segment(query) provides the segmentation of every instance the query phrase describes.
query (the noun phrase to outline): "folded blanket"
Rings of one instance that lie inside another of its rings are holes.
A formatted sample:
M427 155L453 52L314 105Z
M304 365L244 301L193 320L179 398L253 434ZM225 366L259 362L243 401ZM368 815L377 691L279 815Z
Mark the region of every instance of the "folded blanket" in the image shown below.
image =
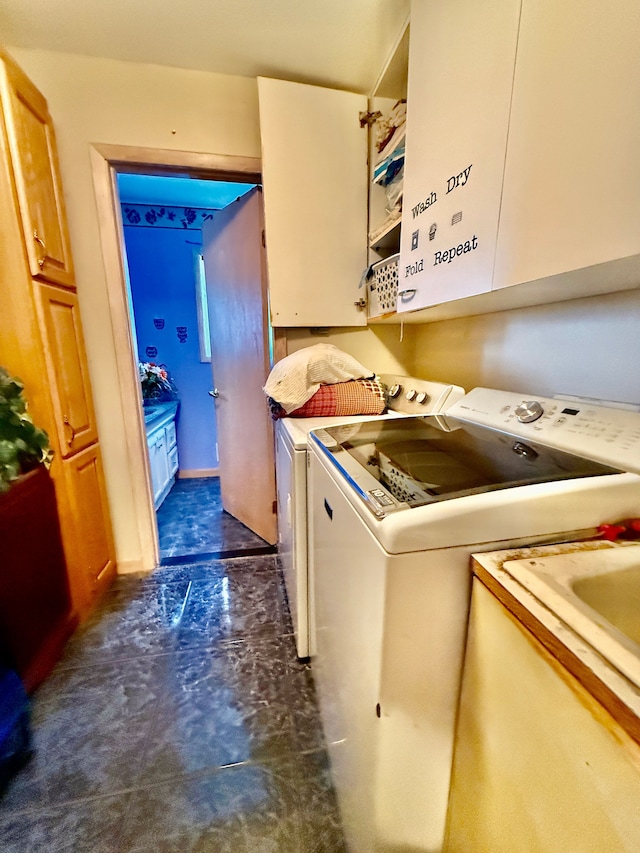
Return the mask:
M301 407L317 392L321 385L329 385L354 379L370 378L374 376L374 372L368 369L351 356L332 344L323 343L304 348L285 357L274 366L263 389L268 397L277 402L287 414Z
M352 415L378 415L384 413L386 408L385 387L377 378L371 379L350 380L346 382L322 385L310 399L297 409L289 413L288 417L340 417ZM275 419L286 416L284 410L276 404L271 406L272 416Z

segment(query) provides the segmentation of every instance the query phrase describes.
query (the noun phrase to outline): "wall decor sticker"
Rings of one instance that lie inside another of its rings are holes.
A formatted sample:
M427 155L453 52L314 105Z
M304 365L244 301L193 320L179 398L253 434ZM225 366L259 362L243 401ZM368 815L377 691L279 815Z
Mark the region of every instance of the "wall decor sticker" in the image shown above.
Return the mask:
M188 335L186 326L176 326L177 336L180 343L186 343Z
M165 322L164 318L155 317L153 321L154 325L156 329L161 330L165 327Z
M139 204L121 204L124 226L147 227L154 227L193 230L200 230L204 221L212 219L217 210L186 207L170 207Z
M431 242L435 238L437 230L437 225L438 224L434 223L430 226L429 231L429 239Z
M411 245L411 249L412 251L417 249L419 245L419 230L415 230L417 231L412 232Z
M145 348L145 355L149 358L153 358L157 357L158 352L157 347L153 346L149 346Z

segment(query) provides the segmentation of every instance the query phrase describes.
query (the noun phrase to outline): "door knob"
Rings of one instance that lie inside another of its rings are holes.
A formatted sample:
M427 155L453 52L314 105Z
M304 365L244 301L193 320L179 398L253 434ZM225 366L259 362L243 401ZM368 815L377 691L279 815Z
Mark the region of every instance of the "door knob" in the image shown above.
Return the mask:
M219 392L217 388L215 388L208 391L209 395L214 398L218 398L219 396Z

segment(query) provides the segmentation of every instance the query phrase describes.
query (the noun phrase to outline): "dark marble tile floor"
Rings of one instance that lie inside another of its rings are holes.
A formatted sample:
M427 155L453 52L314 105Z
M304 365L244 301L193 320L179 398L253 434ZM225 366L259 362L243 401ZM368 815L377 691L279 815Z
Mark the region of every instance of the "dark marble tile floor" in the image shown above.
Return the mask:
M221 552L248 551L266 547L267 543L232 516L222 509L219 478L177 479L157 513L161 557L164 561L204 554L217 557Z
M113 853L209 853L339 853L345 850L309 668L296 658L288 606L276 554L211 560L194 557L190 563L160 566L151 576L120 578L89 622L72 637L58 666L33 697L34 756L0 799L0 849L5 853Z

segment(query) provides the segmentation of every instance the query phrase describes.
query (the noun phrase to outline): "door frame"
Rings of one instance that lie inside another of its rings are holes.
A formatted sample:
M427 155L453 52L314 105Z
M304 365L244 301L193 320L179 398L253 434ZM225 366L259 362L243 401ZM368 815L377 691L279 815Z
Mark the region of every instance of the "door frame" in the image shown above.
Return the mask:
M156 515L154 506L141 395L129 307L129 287L124 255L123 226L117 188L117 174L124 172L164 176L187 173L191 176L203 179L262 184L261 158L201 153L108 144L92 144L90 154L111 322L113 330L116 360L117 381L123 410L127 415L128 428L125 432L126 451L136 512L142 571L150 571L159 565L160 555ZM274 337L274 361L283 356L286 338L283 331Z

